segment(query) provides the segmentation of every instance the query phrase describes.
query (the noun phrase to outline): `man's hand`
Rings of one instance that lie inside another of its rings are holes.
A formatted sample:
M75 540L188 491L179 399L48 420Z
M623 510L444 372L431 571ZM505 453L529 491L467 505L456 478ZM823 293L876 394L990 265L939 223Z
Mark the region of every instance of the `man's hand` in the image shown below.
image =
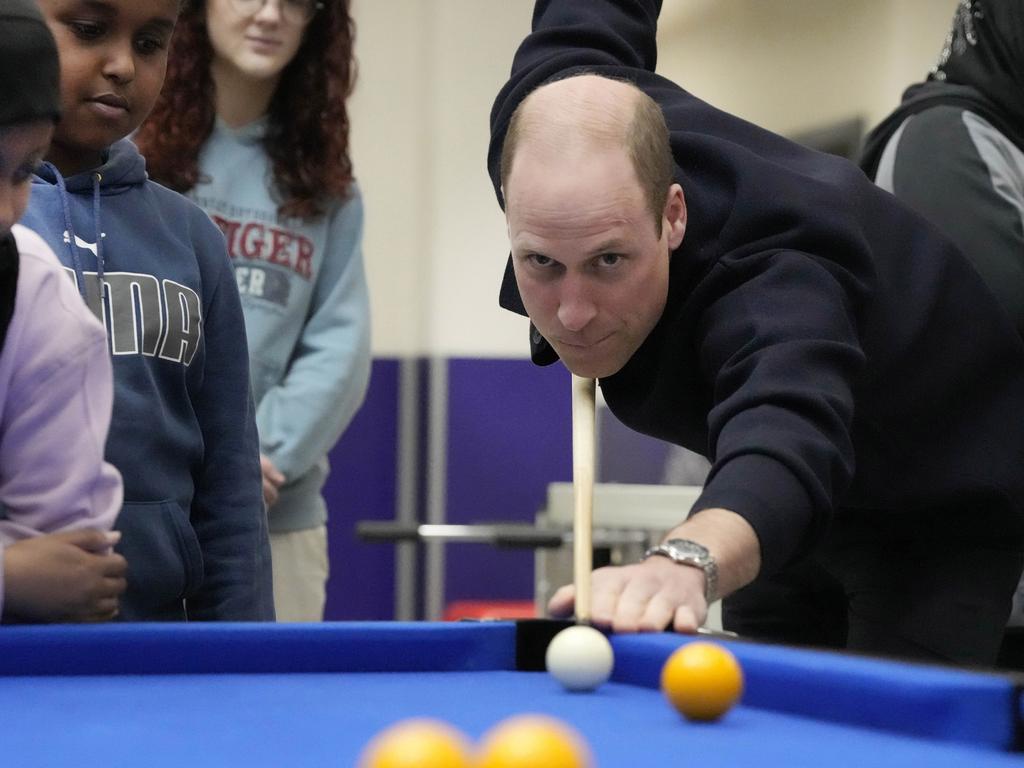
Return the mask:
M260 459L262 475L263 496L266 505L269 509L278 499L280 486L285 482L285 477L275 466L267 456L261 454Z
M596 624L608 627L617 632L662 631L670 626L678 632L695 632L705 621L708 608L705 598L705 577L701 568L673 562L670 558L655 556L635 565L604 567L593 572L591 582L592 601L591 620ZM754 529L737 512L713 507L694 514L664 537L691 539L706 547L718 562L718 595L725 596L751 582L757 575L761 567L760 544ZM558 590L549 601L549 611L556 616L570 615L574 608L574 587L568 586Z
M616 632L661 631L671 626L677 632L695 632L703 623L707 614L707 605L704 596L704 574L699 568L678 564L665 557L653 557L640 563L624 566L612 566L601 568L593 572L591 582L592 599L591 619L594 624L610 628ZM548 608L554 616L567 616L573 613L575 590L571 584L558 589L550 600Z
M4 580L4 612L24 621L41 622L94 622L110 620L118 614L119 596L125 591L127 563L121 555L112 552L112 547L120 538L120 533L106 533L94 530L81 530L40 536L19 541L6 547L3 558Z

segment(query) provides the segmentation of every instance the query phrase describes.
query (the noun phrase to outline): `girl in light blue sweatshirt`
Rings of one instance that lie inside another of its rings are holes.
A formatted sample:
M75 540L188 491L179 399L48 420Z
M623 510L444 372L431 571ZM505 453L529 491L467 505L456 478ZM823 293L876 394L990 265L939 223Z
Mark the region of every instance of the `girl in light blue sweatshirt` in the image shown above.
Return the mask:
M327 575L326 505L320 493L328 471L326 456L361 405L368 382L370 360L368 295L361 252L362 206L348 156L348 122L345 102L354 81L353 30L347 2L210 0L193 4L179 19L162 98L136 137L154 178L189 194L225 233L245 316L261 450L264 495L269 511L277 619L307 621L322 619Z

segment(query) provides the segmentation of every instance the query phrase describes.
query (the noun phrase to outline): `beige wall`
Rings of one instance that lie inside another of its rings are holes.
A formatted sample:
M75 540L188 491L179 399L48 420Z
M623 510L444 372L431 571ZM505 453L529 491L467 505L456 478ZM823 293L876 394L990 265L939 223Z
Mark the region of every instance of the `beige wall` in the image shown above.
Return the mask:
M507 74L515 48L529 29L533 0L354 0L360 80L352 105L353 153L367 208L365 248L373 304L374 346L376 355L421 354L518 357L526 354L525 321L497 308L496 295L507 249L503 220L485 172L490 105ZM659 71L715 105L781 133L794 133L860 115L869 125L888 113L906 84L921 78L935 61L956 0L665 0L659 39Z
M526 339L523 321L497 309L497 290L507 249L504 222L486 172L489 108L507 75L515 48L529 30L531 4L525 0L354 0L360 80L351 104L354 161L366 203L365 253L371 290L375 354L520 355Z
M957 0L713 0L667 0L659 34L659 71L717 106L779 133L798 132L814 126L859 116L872 125L889 112L908 83L923 78L936 60Z

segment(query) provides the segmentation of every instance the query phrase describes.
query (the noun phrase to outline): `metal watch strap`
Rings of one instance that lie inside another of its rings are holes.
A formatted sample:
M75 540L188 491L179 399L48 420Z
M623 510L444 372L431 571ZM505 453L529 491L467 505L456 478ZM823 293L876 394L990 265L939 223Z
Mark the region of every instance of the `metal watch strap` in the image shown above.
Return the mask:
M697 567L701 569L705 576L705 598L709 604L717 599L717 583L718 569L716 560L704 546L691 540L683 539L670 539L645 551L643 560L655 555L667 557L676 563Z

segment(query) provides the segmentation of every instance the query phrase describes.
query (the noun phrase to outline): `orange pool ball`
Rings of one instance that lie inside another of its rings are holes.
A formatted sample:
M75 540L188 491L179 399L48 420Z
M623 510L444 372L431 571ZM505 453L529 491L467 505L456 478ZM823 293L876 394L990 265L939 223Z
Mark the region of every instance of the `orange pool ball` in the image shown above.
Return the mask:
M743 689L743 674L739 663L728 649L715 643L699 641L682 646L671 654L662 668L661 679L661 690L676 709L689 719L699 721L712 721L718 719L730 709L741 696Z
M369 742L360 757L357 768L472 768L472 749L468 738L454 727L444 722L427 718L414 718L396 723L378 734Z
M567 724L550 716L527 714L511 717L497 724L483 736L477 755L476 768L591 768L593 763L590 751L581 735Z

